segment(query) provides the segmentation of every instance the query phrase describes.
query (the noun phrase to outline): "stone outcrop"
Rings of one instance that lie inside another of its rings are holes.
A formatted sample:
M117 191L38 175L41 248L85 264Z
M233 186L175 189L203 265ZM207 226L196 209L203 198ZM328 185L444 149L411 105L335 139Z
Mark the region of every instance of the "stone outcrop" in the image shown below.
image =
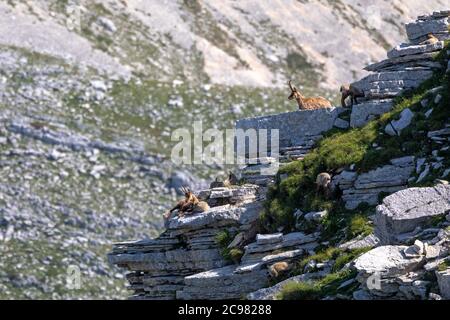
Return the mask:
M354 83L354 85L363 91L365 95L364 101L353 108L352 111L350 124L353 128L362 126L375 117L388 111L392 108L392 103L391 99L408 90L416 88L425 80L429 79L432 75L434 70L444 67L434 59L438 52L444 48L444 44L443 40L450 39L448 24L448 13L443 11L427 17L425 21L420 19L412 23L406 25L409 43L404 43L387 52L387 59L381 61L368 66L364 69L373 73ZM440 41L433 44L420 44L426 37L427 33L433 33ZM387 132L393 135L398 133L389 128Z
M402 130L409 126L414 116L414 114L409 108L405 108L400 114L400 116L398 120L394 120L389 123L385 128L385 132L391 136L400 135Z
M402 234L412 232L417 228L424 225L435 216L444 215L450 210L450 185L439 184L438 186L427 188L411 188L397 192L385 198L382 204L377 207L376 214L376 224L375 233L380 239L382 243L398 243L402 238Z
M244 130L253 129L257 130L264 129L268 129L268 136L270 141L270 129L279 129L279 148L285 148L302 146L307 150L313 146L314 142L321 138L323 133L333 128L335 122L339 115L344 110L341 108L335 108L333 109L310 110L302 111L297 111L272 115L238 120L236 123L236 130L240 129ZM238 146L237 150L241 155L246 153L243 144Z
M428 33L431 33L437 37L441 40L445 40L449 39L449 10L446 11L436 12L431 15L419 17L415 22L410 23L406 24L406 29L407 35L410 40L414 42L419 42L425 40Z
M256 202L239 207L234 207L229 205L213 207L206 213L187 216L183 218L175 217L168 222L166 231L156 239L122 243L115 244L114 249L108 256L110 262L131 271L127 276L130 283L130 289L135 291L133 298L168 299L175 299L177 291L184 287L184 277L200 272L225 266L227 263L222 256L215 238L219 232L226 230L231 233L236 233L240 230L248 230L250 225L257 219L260 208Z
M425 188L412 188L400 191L385 198L382 204L377 207L377 212L374 220L376 236L380 239L379 246L357 258L352 265L358 273L357 279L361 285L359 290L353 293L353 299L432 299L435 295L448 300L449 286L449 266L445 263L450 253L450 224L443 219L435 225L423 230L432 219L439 216L445 217L450 209L450 189L448 185L440 184L435 187ZM438 288L432 287L433 275L434 277ZM439 294L429 291L439 289Z
M130 284L129 289L135 291L131 299L239 299L249 293L269 285L270 277L268 269L271 264L282 261L288 262L300 258L318 246L319 233L307 234L300 232L285 234L254 235L252 240L252 233L261 208L261 202L264 197L259 186L248 184L231 188L218 188L200 191L198 196L213 206L205 213L175 217L167 221L166 226L167 230L156 239L133 242L117 243L108 257L110 262L131 272L126 276ZM225 259L215 237L224 230L235 237L228 247L233 248L241 246L246 241L250 243L242 247L243 255L239 264L235 264Z
M345 202L346 209L354 209L360 204L364 202L370 205L376 205L378 202L379 193L392 193L407 187L408 179L415 168L414 157L402 157L404 158L392 159L390 164L365 173L358 174L352 171L342 171L338 176L333 177L332 184L334 188L338 187L342 192L342 198Z
M369 101L356 105L352 110L350 121L350 126L354 128L363 126L368 122L374 119L375 117L390 111L393 107L393 101L390 99L386 99L382 100L377 100Z

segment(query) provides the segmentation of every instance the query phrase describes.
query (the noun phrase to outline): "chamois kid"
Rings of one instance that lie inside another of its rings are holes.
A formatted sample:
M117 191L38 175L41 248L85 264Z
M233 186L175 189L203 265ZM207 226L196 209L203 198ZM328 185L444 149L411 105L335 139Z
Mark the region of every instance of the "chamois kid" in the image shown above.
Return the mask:
M341 106L344 108L348 107L347 106L345 101L350 95L351 99L351 101L350 108L354 104L358 104L357 98L361 98L365 96L364 92L358 88L350 84L345 84L340 87L341 97Z
M331 192L331 176L330 174L326 172L321 172L323 173L318 174L316 178L316 193L318 193L322 191L327 198L330 196Z

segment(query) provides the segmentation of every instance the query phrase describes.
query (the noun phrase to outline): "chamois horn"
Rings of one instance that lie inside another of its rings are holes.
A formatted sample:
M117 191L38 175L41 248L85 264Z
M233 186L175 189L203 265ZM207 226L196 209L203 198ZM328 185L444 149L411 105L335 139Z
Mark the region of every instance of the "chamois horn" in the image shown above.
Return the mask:
M292 86L291 82L293 81L291 79L290 81L289 79L288 84L292 92L296 91L296 88Z

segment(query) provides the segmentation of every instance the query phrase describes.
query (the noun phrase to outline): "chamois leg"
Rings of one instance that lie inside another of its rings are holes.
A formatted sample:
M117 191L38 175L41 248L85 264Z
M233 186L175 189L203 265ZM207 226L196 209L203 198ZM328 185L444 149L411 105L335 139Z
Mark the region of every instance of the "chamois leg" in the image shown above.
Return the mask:
M346 102L345 101L347 97L346 95L342 95L341 100L341 106L344 108L348 107L346 106Z

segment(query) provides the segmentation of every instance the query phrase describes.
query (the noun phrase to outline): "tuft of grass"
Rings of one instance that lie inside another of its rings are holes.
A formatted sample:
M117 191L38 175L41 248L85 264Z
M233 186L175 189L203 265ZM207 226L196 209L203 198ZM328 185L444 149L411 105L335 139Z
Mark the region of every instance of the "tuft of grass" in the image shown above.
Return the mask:
M336 259L332 269L332 272L336 272L340 270L348 263L352 261L361 255L371 250L371 247L366 247L364 248L352 249L352 250L344 252L341 253Z
M288 282L282 289L276 298L279 300L315 300L319 298L321 294L321 290L319 286L316 282Z
M230 258L235 264L239 264L244 253L242 249L236 248L231 248L233 249L229 250L229 254Z
M444 261L438 265L438 271L442 272L443 271L448 270L446 269L450 268L450 260L446 260Z
M233 238L233 237L228 230L222 230L215 236L215 240L219 247L220 251L221 254L225 261L231 262L235 261L233 259L230 251L231 251L228 247L228 245L232 242Z
M340 271L335 273L331 273L321 279L316 281L300 282L290 282L285 285L276 297L278 300L315 300L320 299L328 295L333 295L340 292L338 288L340 284L356 276L356 271L346 270Z
M365 236L369 235L373 230L373 229L367 216L361 215L362 214L358 214L350 218L350 222L349 226L348 235L349 238L355 238L355 237L360 235Z

